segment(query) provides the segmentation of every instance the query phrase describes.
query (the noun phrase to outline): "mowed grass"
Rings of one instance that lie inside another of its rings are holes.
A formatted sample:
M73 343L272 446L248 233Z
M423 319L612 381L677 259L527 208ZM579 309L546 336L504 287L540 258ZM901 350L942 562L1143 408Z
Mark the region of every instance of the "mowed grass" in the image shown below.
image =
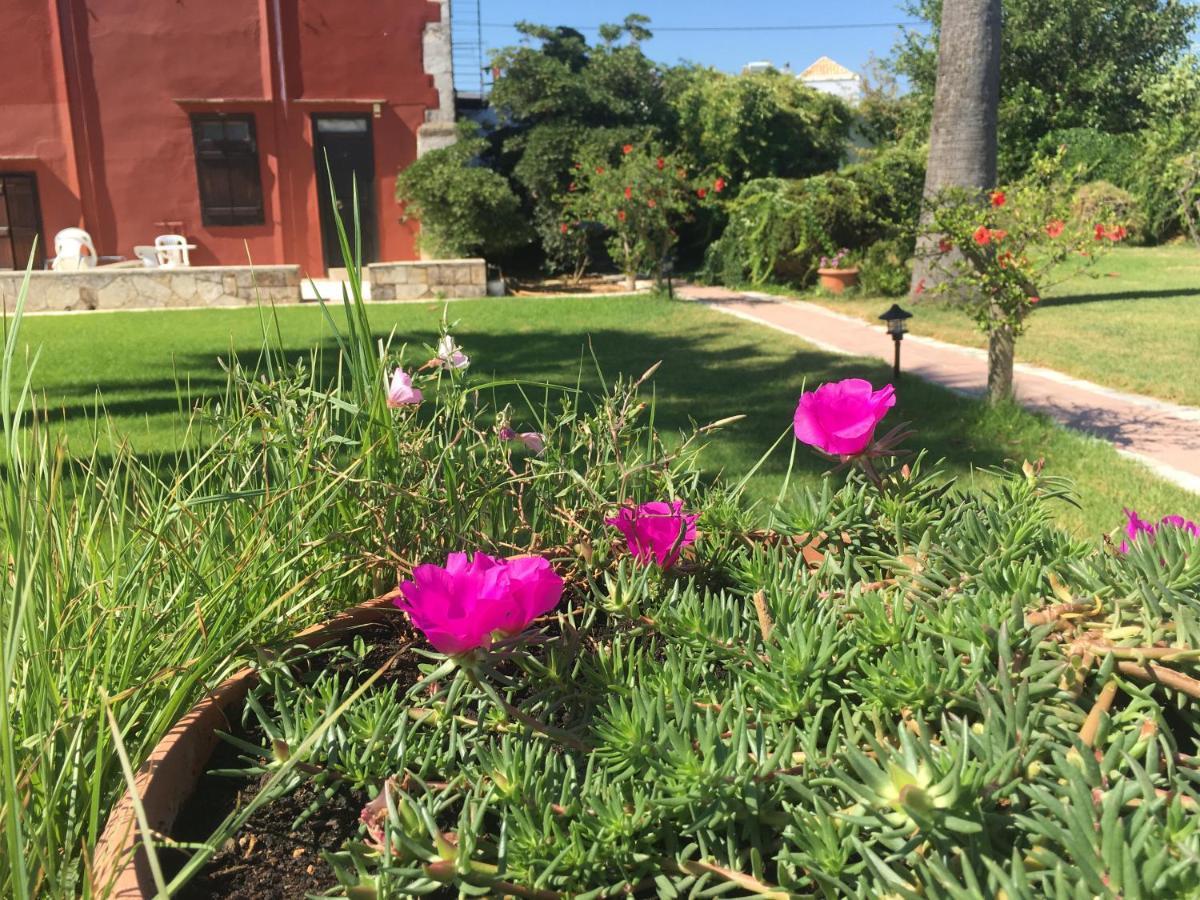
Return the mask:
M1190 243L1157 248L1117 248L1094 268L1050 289L1029 320L1027 330L1017 343L1017 360L1050 368L1114 388L1193 406L1200 406L1200 251ZM934 300L901 301L915 316L909 323L911 332L965 345L983 348L987 339L958 307ZM876 297L835 298L814 295L814 302L873 322L894 301Z
M424 363L444 313L454 325L454 334L473 360L472 376L481 382L493 376L601 388L593 357L609 379L620 373L636 377L660 359L664 362L654 378L655 424L670 433L742 413L747 418L714 435L703 459L707 471L741 478L790 426L797 398L804 386L854 376L884 384L891 372L880 363L825 354L798 340L691 304L654 297L609 297L573 299L513 298L426 304L381 304L370 307L372 324L381 338L395 331L395 344L407 344L406 365ZM148 457L175 452L184 439L188 412L201 396L218 394L226 381L220 362L235 354L253 364L265 331L295 359L308 359L318 347L318 365L337 365L336 343L320 308L305 306L263 311L257 309L164 311L26 318L20 341L40 354L33 381L48 403L51 420L65 431L74 455L124 439ZM990 477L977 469L1045 458L1047 472L1074 480L1082 508L1061 507L1061 523L1079 534L1094 537L1119 525L1122 506L1135 506L1153 518L1172 511L1200 518L1200 498L1166 483L1101 442L1069 432L1044 419L1013 409L995 410L920 381L904 379L898 387L899 404L887 422L911 421L918 433L911 444L947 461L949 471L974 488L986 488ZM789 435L749 484L753 497L774 499L792 451ZM796 454L794 484L818 485L827 466L804 449ZM484 398L497 403L519 399L511 393ZM340 324L340 309L330 312Z

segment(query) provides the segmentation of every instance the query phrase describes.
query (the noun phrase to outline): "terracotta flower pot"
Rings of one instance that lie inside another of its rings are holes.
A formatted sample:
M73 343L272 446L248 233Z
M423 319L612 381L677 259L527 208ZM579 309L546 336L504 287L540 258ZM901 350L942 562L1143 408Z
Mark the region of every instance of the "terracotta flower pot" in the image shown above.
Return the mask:
M134 784L151 829L160 833L169 833L180 810L191 795L219 741L215 729L228 729L248 691L258 683L257 671L248 667L231 676L200 701L165 735L135 774ZM92 884L96 896L133 900L155 897L156 890L138 827L132 796L127 791L113 809L95 850ZM292 642L314 648L325 644L351 630L386 620L395 607L392 602L397 593L391 592L299 633Z
M839 296L848 288L858 284L859 269L856 267L842 269L836 268L818 268L820 286Z

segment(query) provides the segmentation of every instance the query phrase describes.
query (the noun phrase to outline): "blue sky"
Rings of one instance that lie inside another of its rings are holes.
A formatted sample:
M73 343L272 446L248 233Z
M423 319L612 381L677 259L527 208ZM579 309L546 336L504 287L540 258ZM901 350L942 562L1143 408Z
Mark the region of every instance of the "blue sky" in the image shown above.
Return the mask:
M604 22L619 22L632 10L650 16L654 38L643 46L649 57L668 63L688 60L735 72L750 60L769 60L778 65L790 63L797 71L824 54L859 72L872 54L886 56L900 31L897 27L841 28L784 31L780 26L857 25L900 22L908 19L895 0L844 0L840 3L805 0L752 0L742 3L671 0L595 0L585 3L556 0L480 0L484 48L495 48L516 42L518 35L511 27L492 27L490 23L505 25L522 19L549 25L594 26ZM659 29L673 26L707 26L719 31L677 32ZM769 30L744 31L726 30L730 27L767 26ZM462 14L475 0L458 0L456 13ZM596 31L583 31L592 40Z

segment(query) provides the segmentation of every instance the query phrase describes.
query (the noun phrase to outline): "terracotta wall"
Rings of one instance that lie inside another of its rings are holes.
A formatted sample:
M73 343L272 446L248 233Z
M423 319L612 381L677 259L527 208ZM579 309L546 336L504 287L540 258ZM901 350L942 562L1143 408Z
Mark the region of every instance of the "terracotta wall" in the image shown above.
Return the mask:
M439 100L422 62L422 35L427 22L438 20L441 4L427 0L24 0L12 4L0 34L0 171L32 171L37 173L45 237L68 225L82 225L93 235L99 254L132 256L133 245L151 243L155 234L181 229L198 248L191 255L196 265L245 263L247 248L256 264L298 263L307 274L323 273L311 117L314 112L363 113L372 116L380 260L415 259L413 224L402 224L392 195L396 171L416 157L416 131ZM200 112L252 113L255 117L266 223L252 226L206 226L202 224L189 114Z

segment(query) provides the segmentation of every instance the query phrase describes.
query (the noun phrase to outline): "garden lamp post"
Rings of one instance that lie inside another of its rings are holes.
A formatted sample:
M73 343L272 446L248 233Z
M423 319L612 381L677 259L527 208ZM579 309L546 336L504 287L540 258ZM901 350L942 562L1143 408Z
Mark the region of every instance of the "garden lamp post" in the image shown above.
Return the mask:
M897 304L893 304L890 309L878 317L886 323L887 330L894 342L894 360L893 375L896 380L900 375L900 348L902 339L907 330L906 320L912 317L911 313L903 309Z

